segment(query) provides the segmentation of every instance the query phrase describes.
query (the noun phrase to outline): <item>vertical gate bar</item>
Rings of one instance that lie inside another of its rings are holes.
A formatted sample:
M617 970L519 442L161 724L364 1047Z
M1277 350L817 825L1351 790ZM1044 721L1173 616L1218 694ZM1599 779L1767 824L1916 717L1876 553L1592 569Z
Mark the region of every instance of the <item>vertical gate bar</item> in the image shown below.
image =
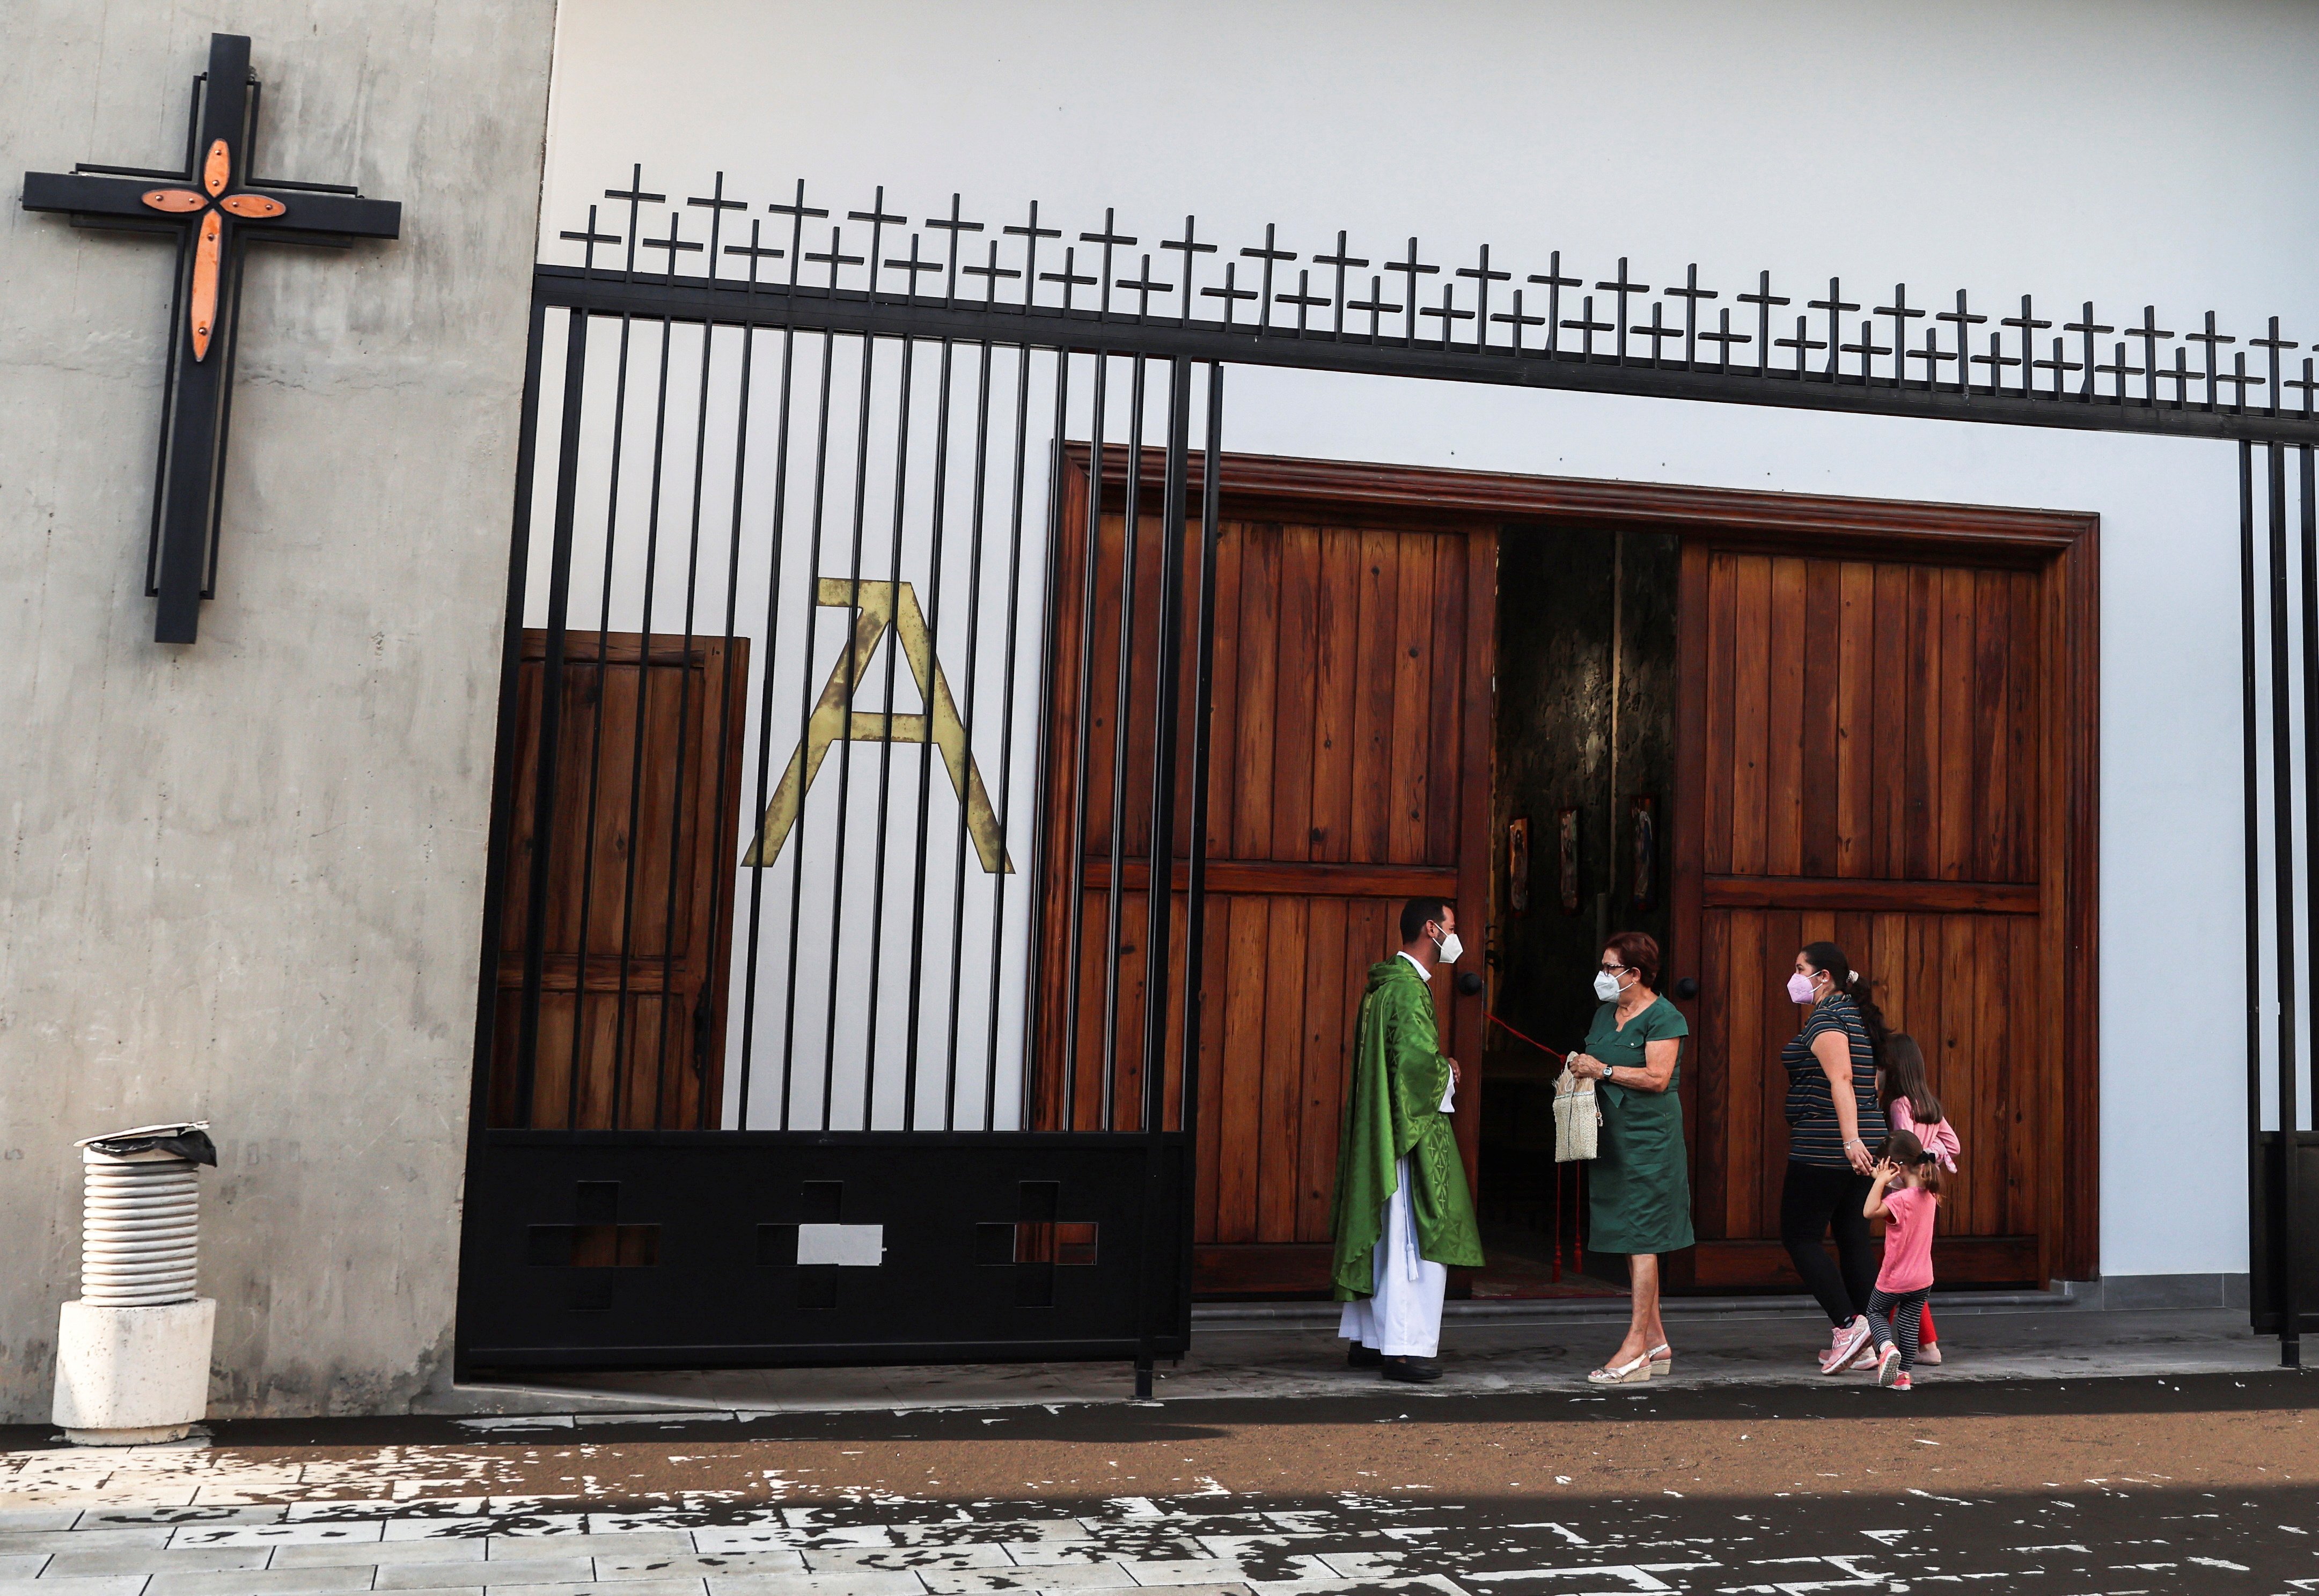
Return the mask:
M536 1066L546 949L546 920L552 872L556 762L560 742L564 636L564 607L568 603L571 547L584 389L588 316L578 310L570 313L552 547L546 634L542 672L539 750L536 784L533 845L528 888L523 993L518 1041L518 1088L522 1123L528 1127L533 1117Z
M1001 776L997 814L1002 839L1009 833L1024 500L1027 466L1027 415L1032 348L1026 341L1020 348L1006 649L1001 709ZM1042 982L1049 785L1043 779L1051 754L1051 717L1042 712L1034 722L1033 834L1039 840L1031 851L1031 924L1025 960L1026 1025L1018 1088L1017 1120L1021 1120L1034 1070L1040 1068L1036 999ZM1053 640L1060 591L1058 572L1065 537L1063 486L1069 396L1069 349L1056 349L1054 415L1048 448L1047 546L1043 561L1039 654L1035 677L1042 707L1051 699L1053 686ZM1003 960L992 958L988 1016L985 1131L995 1128ZM1002 873L994 890L993 947L1003 948L1006 877Z
M2278 1030L2281 1165L2292 1158L2292 1084L2299 1056L2294 925L2295 879L2291 688L2288 661L2288 587L2284 446L2265 444L2269 567L2272 739L2274 893L2278 975ZM2281 1211L2275 1231L2278 1251L2278 1299L2281 1304L2281 1364L2295 1367L2299 1358L2296 1328L2284 1308L2292 1297L2286 1283L2294 1265L2287 1227L2292 1221ZM2283 1194L2286 1182L2283 1173L2278 1186Z
M702 322L700 371L697 398L695 450L690 487L687 562L679 665L679 698L669 849L669 868L663 910L662 969L654 1082L653 1129L664 1129L663 1099L669 1074L669 1032L677 942L676 918L679 884L683 877L682 852L694 632L699 594L701 525L715 321Z
M640 850L636 841L640 825L645 737L652 681L650 650L640 650L636 722L632 742L627 835L630 841L624 870L620 974L616 1008L612 1092L613 1123L618 1126L626 1104L625 1069L629 1035L627 1020L634 950L636 868ZM657 371L653 461L649 487L640 637L651 636L658 564L658 537L665 450L669 365L674 323L663 315Z
M1143 1127L1155 1137L1164 1127L1163 1107L1172 880L1180 672L1182 654L1181 620L1191 375L1191 362L1179 358L1169 363L1169 431L1162 488L1164 497L1157 679L1155 683L1153 784L1150 848L1151 876L1148 914Z
M496 1074L500 947L514 823L524 607L528 584L542 356L545 336L546 308L535 298L530 308L517 451L509 573L505 606L486 877L481 927L474 1068L470 1094L466 1180L472 1192L481 1177ZM482 1265L480 1226L462 1223L458 1287L464 1298ZM454 1363L459 1378L465 1378L467 1337L464 1323L455 1323Z
M758 760L753 807L750 811L753 837L749 908L745 949L737 1129L747 1130L751 1090L764 875L771 861L758 852L768 798L773 701L780 629L779 603L783 557L795 347L795 326L786 322L781 326L781 380L777 409L777 427L763 645L760 661L762 679L758 720Z
M732 676L736 628L754 342L758 329L745 321L737 328L743 344L738 380L723 645L716 690L717 707L716 772L709 788L712 825L725 825L723 798L729 774L729 730L734 689ZM718 925L728 871L715 863L725 844L721 834L712 846L707 937L700 951L705 980L693 1016L693 1066L699 1086L694 1128L708 1129L708 1047L717 1039L715 1019L719 985L729 981L731 969L716 966Z
M603 707L615 558L627 375L633 320L625 312L619 319L604 538L605 546L595 665L596 708L591 720L588 787L582 833L582 862L578 930L575 943L575 993L570 1065L571 1089L567 1095L567 1129L576 1128L583 1038L585 1034L594 861L604 717ZM608 1128L618 1128L616 1116Z
M1189 1215L1196 1186L1199 1096L1198 1069L1204 1017L1205 849L1209 807L1215 572L1220 530L1223 387L1223 365L1214 362L1209 366L1203 466L1200 564L1194 682L1191 793L1187 860L1180 1121L1184 1150L1179 1167L1183 1186L1178 1267L1179 1301L1188 1305L1193 1287L1194 1235Z
M941 657L938 639L944 568L943 555L947 487L948 444L954 352L953 340L945 337L941 342L931 515L928 593L925 613L927 663L921 696L923 712L916 821L909 965L910 981L906 1023L904 1130L915 1129L918 1047L923 1001L925 892L932 769L938 753L934 739L935 697L934 683ZM949 1129L950 1112L946 1097L943 1128ZM951 238L954 284L956 233ZM954 1078L954 1057L946 1071L945 1079ZM894 652L898 652L900 638L897 631Z
M836 835L833 856L829 976L825 1007L825 1064L821 1130L830 1130L834 1094L844 892L844 869L850 816L850 780L858 650L863 544L866 533L867 471L871 444L876 334L862 334L862 366L859 382L847 610L848 630L841 647L839 670L843 696L838 748L839 772L836 802ZM865 1102L874 1084L874 1057L865 1050L863 1057ZM864 996L873 1015L878 996L873 981ZM875 291L876 234L873 230L871 293ZM878 207L882 213L882 188Z
M1179 681L1183 645L1181 621L1191 365L1178 357L1169 362L1166 455L1163 473L1159 611L1156 621L1151 804L1150 825L1141 1094L1146 1159L1138 1284L1136 1381L1138 1399L1148 1400L1154 1348L1154 1278L1163 1268L1172 1277L1176 1259L1157 1257L1156 1239L1180 1226L1180 1213L1168 1214L1168 1145L1162 1109L1169 1007L1169 971ZM1114 859L1119 858L1119 826L1114 822ZM1129 514L1134 515L1132 465ZM1140 459L1141 436L1137 428L1135 447ZM1123 717L1118 731L1123 743L1126 729Z
M524 604L528 587L542 358L546 334L546 307L535 300L530 312L522 404L520 412L499 713L494 759L494 780L484 902L476 1032L477 1066L471 1111L471 1163L490 1115L490 1093L496 1069L501 930L505 913L515 817Z
M988 430L991 375L995 349L988 338L979 344L975 436L975 461L971 489L966 659L961 733L967 753L969 771L973 771L974 736L979 684L979 638L988 481ZM948 978L943 1130L956 1129L964 921L966 910L965 862L969 817L961 798L961 818L954 839L951 952ZM995 940L991 954L994 969L1003 956ZM1006 846L1002 826L1000 843L1003 883Z
M890 541L886 585L889 616L885 643L885 672L872 865L869 963L862 1129L874 1127L873 1098L883 951L883 921L887 898L886 863L888 853L895 689L901 650L900 620L901 574L916 339L906 335L899 339L900 366ZM915 1059L905 1057L905 1082L915 1087Z
M2314 706L2319 706L2319 501L2314 501L2314 460L2311 446L2299 449L2298 500L2302 587L2300 621L2302 636L2305 860L2319 835L2319 739L2313 736ZM2284 1059L2281 1078L2281 1171L2279 1183L2280 1302L2282 1322L2282 1365L2300 1367L2298 1265L2300 1253L2299 1159L2300 1081L2298 1062ZM2319 937L2305 936L2305 955L2319 992ZM2269 445L2275 458L2286 455L2286 445ZM2313 877L2307 861L2305 875L2306 897ZM2273 473L2283 484L2283 467Z
M798 965L801 941L802 883L806 855L806 799L811 771L811 720L815 701L814 661L817 646L820 571L823 548L835 333L826 327L823 332L817 427L815 477L804 598L806 605L806 641L802 657L797 796L790 833L792 875L785 992L781 1130L790 1129L795 1069L795 1035L798 1007ZM841 645L850 648L851 625ZM832 255L839 253L834 228ZM823 1100L826 1123L827 1096L826 1088Z
M1062 1130L1075 1130L1083 948L1087 758L1091 716L1095 591L1100 528L1109 356L1104 349L1094 351L1091 431L1081 570L1079 655L1076 691L1078 705L1071 801L1073 805L1069 866L1072 888L1065 910L1068 915L1067 988Z
M2261 1115L2262 1093L2260 814L2259 760L2260 727L2256 643L2256 591L2252 444L2241 439L2237 450L2240 472L2241 608L2242 686L2242 808L2245 928L2247 1100L2249 1147L2249 1196L2251 1215L2268 1215L2268 1193ZM2275 1257L2275 1236L2267 1240L2266 1250Z
M1134 657L1135 591L1140 549L1140 496L1147 358L1138 354L1131 365L1129 437L1123 504L1118 646L1113 730L1109 827L1109 874L1105 907L1105 948L1099 1128L1114 1131L1118 1060L1118 982L1124 891L1125 788L1128 772ZM1165 878L1150 883L1149 891L1165 893ZM1148 992L1151 949L1145 948Z

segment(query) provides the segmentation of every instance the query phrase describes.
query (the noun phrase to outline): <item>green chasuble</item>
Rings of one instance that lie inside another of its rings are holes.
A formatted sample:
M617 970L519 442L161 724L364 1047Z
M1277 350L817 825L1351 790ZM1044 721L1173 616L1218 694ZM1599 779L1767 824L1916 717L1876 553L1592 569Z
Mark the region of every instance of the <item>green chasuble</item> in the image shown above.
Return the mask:
M1340 1302L1373 1295L1373 1250L1382 1233L1385 1207L1396 1186L1396 1160L1409 1159L1412 1209L1422 1258L1445 1265L1479 1267L1485 1261L1449 1117L1439 1110L1449 1085L1448 1061L1439 1050L1435 1012L1429 987L1410 960L1398 955L1372 966L1357 1022L1356 1051L1342 1125L1332 1222L1334 1296Z

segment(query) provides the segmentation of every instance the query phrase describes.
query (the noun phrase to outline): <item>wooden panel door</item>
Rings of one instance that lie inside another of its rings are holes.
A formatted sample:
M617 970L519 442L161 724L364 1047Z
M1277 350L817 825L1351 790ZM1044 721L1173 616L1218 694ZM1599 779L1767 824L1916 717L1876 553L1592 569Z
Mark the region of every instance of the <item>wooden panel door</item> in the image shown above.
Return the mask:
M747 640L618 633L567 633L551 838L543 851L535 836L546 633L527 629L522 640L518 690L518 783L501 935L491 1123L576 1129L714 1128L721 1106L724 1032L746 707ZM538 1029L530 1114L521 1112L518 1065L528 891L535 862L548 872Z
M1331 1198L1353 1018L1370 964L1392 954L1402 903L1429 891L1467 903L1466 942L1484 945L1491 642L1494 636L1495 527L1366 524L1324 502L1238 504L1226 498L1217 543L1204 977L1198 1090L1195 1289L1208 1295L1318 1291L1327 1286ZM1081 946L1101 949L1110 854L1107 708L1115 704L1123 509L1102 517L1095 607L1085 817L1078 841ZM1045 991L1036 1123L1090 1128L1100 1121L1101 969L1081 968L1077 1083L1064 1102L1062 990ZM1057 760L1050 802L1045 969L1067 969L1063 934L1072 911L1073 760ZM1058 627L1051 746L1070 749L1077 735L1078 613L1067 607ZM1436 980L1447 1047L1479 1059L1482 1004ZM1141 954L1123 950L1118 1011L1127 1025L1141 1013ZM1471 1178L1477 1123L1478 1071L1469 1071L1457 1121ZM1149 795L1132 778L1123 852L1144 852ZM1129 873L1123 924L1141 928L1149 871ZM1188 859L1189 794L1178 806L1178 858ZM1081 592L1075 556L1068 555L1060 591ZM1141 547L1159 546L1157 509L1143 522ZM1114 1084L1114 1123L1129 1087ZM1123 1032L1115 1056L1134 1054ZM1148 728L1131 745L1148 752Z
M2065 831L2056 776L2054 571L1717 549L1702 541L1685 549L1685 690L1696 736L1682 800L1699 941L1698 1054L1692 1076L1701 1287L1793 1285L1796 1278L1775 1237L1788 1141L1779 1053L1801 1020L1781 989L1801 945L1834 940L1869 977L1893 1027L1917 1037L1966 1153L1945 1207L1936 1259L1945 1283L2041 1284L2057 1269L2062 1234L2063 1005L2060 984Z

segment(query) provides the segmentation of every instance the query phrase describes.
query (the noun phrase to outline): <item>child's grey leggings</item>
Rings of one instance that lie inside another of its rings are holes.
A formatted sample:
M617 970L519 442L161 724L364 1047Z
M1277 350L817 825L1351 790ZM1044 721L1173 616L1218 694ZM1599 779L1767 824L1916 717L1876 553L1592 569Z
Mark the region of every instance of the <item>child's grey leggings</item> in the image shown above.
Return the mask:
M1872 1293L1867 1313L1870 1332L1880 1352L1882 1347L1898 1339L1902 1370L1912 1370L1919 1351L1922 1315L1930 1287L1906 1293L1890 1293L1879 1288Z

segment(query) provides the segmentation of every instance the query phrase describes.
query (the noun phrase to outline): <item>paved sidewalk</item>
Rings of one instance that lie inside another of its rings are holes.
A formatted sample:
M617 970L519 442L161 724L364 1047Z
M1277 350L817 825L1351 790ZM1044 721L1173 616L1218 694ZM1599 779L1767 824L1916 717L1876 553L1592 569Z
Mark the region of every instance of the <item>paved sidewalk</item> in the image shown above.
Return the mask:
M1132 1372L1117 1363L933 1367L749 1370L536 1377L459 1387L429 1411L485 1415L704 1410L748 1413L1119 1401L1132 1393ZM1924 1383L2259 1372L2277 1366L2277 1341L2253 1335L2242 1310L2107 1312L2017 1299L1936 1303L1945 1362L1921 1374ZM1196 1320L1192 1356L1159 1370L1154 1392L1161 1400L1331 1396L1377 1383L1375 1375L1347 1370L1332 1312L1297 1307ZM1626 1324L1622 1307L1540 1303L1453 1315L1444 1327L1441 1383L1400 1389L1420 1396L1570 1390L1614 1349ZM1827 1344L1826 1319L1807 1306L1725 1303L1668 1308L1676 1385L1786 1385L1820 1383L1813 1356Z
M809 1505L712 1501L601 1512L568 1497L0 1510L0 1596L315 1596L339 1591L429 1591L450 1596L1082 1596L1155 1590L1171 1596L1612 1596L1612 1592L1793 1592L1957 1586L1987 1591L2238 1593L2310 1587L2318 1567L2308 1492L2242 1488L2223 1495L2137 1479L2079 1482L2029 1496L1885 1487L1868 1498L1844 1494L1693 1498L1672 1488L1593 1501L1510 1496L1410 1499L1373 1488L1296 1502L1213 1491L1173 1497L1116 1496L1076 1503L876 1500Z

